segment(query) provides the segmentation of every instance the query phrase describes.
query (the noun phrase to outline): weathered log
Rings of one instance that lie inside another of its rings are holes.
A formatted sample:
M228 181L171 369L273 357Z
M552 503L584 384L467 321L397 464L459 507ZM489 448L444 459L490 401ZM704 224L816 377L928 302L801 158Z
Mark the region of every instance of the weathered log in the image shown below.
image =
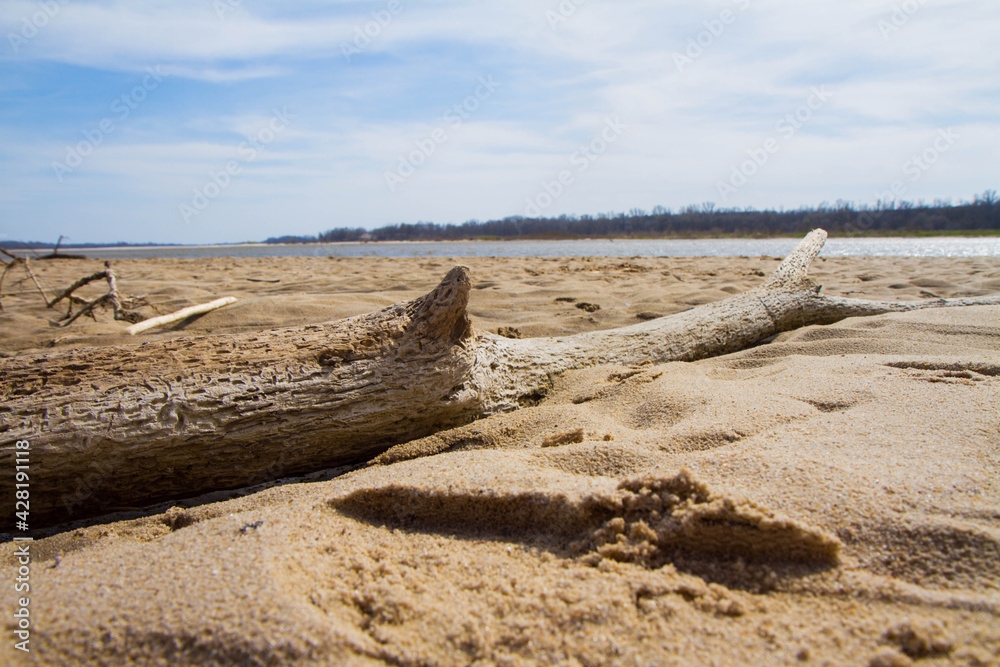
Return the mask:
M859 316L934 307L1000 304L1000 297L885 303L823 296L805 273L826 239L825 231L815 230L798 247L762 286L723 301L625 328L553 338L511 339L473 331L466 313L471 284L466 268L455 267L428 296L339 322L245 334L202 336L128 346L85 348L0 359L0 434L0 475L9 480L14 470L14 441L30 441L32 523L53 524L72 518L247 485L309 471L367 460L395 444L541 400L558 372L601 363L629 364L698 359L742 349L782 331Z

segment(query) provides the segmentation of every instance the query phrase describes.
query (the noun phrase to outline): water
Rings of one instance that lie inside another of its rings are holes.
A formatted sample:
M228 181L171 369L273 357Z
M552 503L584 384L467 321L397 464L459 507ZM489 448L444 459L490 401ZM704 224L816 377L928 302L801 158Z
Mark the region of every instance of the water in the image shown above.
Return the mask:
M343 243L290 245L253 244L220 246L168 246L127 248L117 247L65 251L102 259L131 258L275 257L280 256L409 257L558 257L583 256L610 257L717 256L784 256L798 244L798 238L773 239L691 239L623 240L495 241ZM855 256L944 257L1000 257L1000 237L991 237L849 238L828 239L822 254L827 257Z

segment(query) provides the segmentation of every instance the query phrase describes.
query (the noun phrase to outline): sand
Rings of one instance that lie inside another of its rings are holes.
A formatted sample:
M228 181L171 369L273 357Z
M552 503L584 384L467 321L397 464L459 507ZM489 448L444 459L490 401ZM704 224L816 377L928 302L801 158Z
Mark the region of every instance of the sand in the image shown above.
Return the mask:
M31 654L14 651L11 614L4 611L3 664L648 665L814 664L875 665L1000 664L1000 306L883 315L794 331L751 350L693 363L593 367L564 375L544 403L395 447L369 466L174 503L68 527L31 545ZM353 315L424 294L456 263L470 265L475 285L470 306L474 327L528 337L610 328L680 311L750 288L777 265L777 258L577 259L392 259L273 258L115 261L124 294L149 297L148 316L232 294L241 302L136 341L311 323ZM993 259L819 259L810 273L828 293L880 299L974 296L1000 292L1000 262ZM0 352L128 341L107 314L58 329L27 282L4 292ZM44 283L60 287L101 267L96 261L35 262ZM0 543L3 610L14 606L15 545Z

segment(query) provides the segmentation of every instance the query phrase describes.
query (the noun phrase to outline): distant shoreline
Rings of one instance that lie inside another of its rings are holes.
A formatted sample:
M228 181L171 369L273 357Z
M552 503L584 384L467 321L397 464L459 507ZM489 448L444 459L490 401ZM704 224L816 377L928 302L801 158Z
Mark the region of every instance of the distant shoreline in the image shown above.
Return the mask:
M685 240L755 240L800 238L802 233L793 232L785 234L734 234L676 235L653 236L649 235L621 236L532 235L504 237L482 237L458 239L385 240L312 242L290 243L245 242L204 244L154 243L62 244L60 251L93 251L127 249L161 249L176 248L197 249L201 248L339 246L405 244L409 245L434 244L530 242L645 241ZM970 238L1000 236L999 230L961 230L955 231L939 230L922 232L904 231L855 232L844 234L830 232L830 238L864 238L868 239L889 238ZM11 241L12 247L0 240L0 246L13 253L36 251L51 251L56 244L37 244L33 242ZM27 244L32 247L19 247Z
M678 238L655 239L629 238L468 240L299 243L254 243L187 246L183 245L101 246L69 249L66 253L81 254L91 262L98 260L136 260L161 258L194 259L252 257L260 258L296 256L309 257L527 257L720 257L778 256L788 253L798 238L781 236L762 238L722 237L682 239ZM1000 258L1000 235L994 235L881 236L843 236L830 238L824 251L824 256L969 257ZM17 255L30 257L48 252L17 250Z

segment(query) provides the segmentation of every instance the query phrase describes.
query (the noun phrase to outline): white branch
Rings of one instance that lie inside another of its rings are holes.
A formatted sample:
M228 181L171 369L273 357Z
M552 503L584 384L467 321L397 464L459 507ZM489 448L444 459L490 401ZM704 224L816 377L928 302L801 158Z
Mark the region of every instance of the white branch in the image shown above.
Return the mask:
M203 304L189 307L164 315L151 318L130 326L125 331L130 335L134 335L150 329L159 327L197 315L209 312L231 304L238 300L234 297L225 297Z

